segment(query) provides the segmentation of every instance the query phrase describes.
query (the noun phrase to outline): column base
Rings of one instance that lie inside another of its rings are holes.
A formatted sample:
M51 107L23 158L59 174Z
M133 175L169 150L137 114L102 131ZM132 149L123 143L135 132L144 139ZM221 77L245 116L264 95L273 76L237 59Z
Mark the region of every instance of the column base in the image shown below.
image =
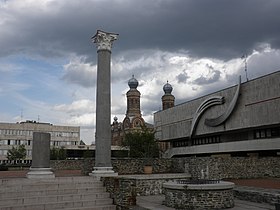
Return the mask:
M92 173L89 173L89 176L92 176L100 180L101 177L111 177L118 176L118 173L117 173L112 170L114 168L112 167L94 167Z
M32 168L32 166L29 170L29 171L26 176L28 177L26 178L33 179L51 179L55 178L55 176L53 172L52 173L51 168Z

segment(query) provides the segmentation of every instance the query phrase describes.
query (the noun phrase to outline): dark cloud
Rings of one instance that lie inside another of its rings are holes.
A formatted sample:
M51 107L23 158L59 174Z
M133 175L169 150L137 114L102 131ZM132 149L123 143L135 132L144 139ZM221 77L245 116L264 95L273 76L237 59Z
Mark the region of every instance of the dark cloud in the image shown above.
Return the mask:
M131 49L159 49L173 51L184 49L189 51L191 55L201 57L210 57L228 59L241 56L244 52L249 53L261 43L268 43L274 48L280 48L280 20L279 15L280 1L276 0L265 1L261 0L237 0L233 1L215 0L210 1L198 0L187 1L183 0L171 1L152 1L148 0L138 1L93 1L87 0L82 3L73 1L62 1L49 3L45 10L37 11L33 8L22 10L7 11L2 8L2 12L12 12L14 18L8 19L1 26L1 45L0 56L21 52L39 54L43 56L57 57L69 53L86 56L88 60L94 61L96 57L95 47L89 38L99 29L120 33L119 39L114 44L114 53Z
M189 77L186 72L182 72L184 73L181 73L178 75L176 77L178 83L186 83L188 78L189 78Z
M64 74L61 79L67 82L68 83L77 84L81 86L86 88L90 87L95 86L96 82L96 68L95 68L88 64L84 64L83 61L78 60L71 62L71 63L64 66L64 70L65 70Z
M213 83L217 82L220 78L220 76L221 72L217 70L213 70L211 73L211 75L206 76L202 76L193 81L193 84L200 85L204 85Z

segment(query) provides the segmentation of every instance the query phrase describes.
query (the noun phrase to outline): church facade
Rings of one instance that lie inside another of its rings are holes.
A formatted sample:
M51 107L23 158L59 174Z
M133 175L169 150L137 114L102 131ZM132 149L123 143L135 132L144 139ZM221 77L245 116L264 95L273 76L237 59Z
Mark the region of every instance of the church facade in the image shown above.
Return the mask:
M273 156L280 155L280 71L243 83L239 80L236 85L196 99L165 109L154 114L154 124L156 132L156 138L163 142L169 142L170 148L164 153L165 157L199 156L220 155L240 155L245 156L252 155L267 156L265 155Z
M118 118L114 116L114 121L112 125L111 124L112 145L115 146L121 146L126 133L141 130L145 127L151 130L152 126L152 125L145 122L142 116L140 106L140 99L141 93L137 90L138 84L138 83L137 79L133 76L128 82L129 89L126 94L127 100L127 109L125 117L122 122L118 122Z

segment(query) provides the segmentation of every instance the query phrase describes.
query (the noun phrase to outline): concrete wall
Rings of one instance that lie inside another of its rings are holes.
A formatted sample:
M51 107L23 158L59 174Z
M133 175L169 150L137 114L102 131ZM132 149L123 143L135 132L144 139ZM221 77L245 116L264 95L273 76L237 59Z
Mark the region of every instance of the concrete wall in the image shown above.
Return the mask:
M241 85L240 95L235 108L231 115L225 123L216 127L210 127L204 124L205 118L215 118L222 114L227 108L233 97L237 87L237 85L200 98L181 104L169 109L158 112L154 114L154 122L157 130L156 137L161 140L168 140L180 138L189 137L190 133L193 116L197 109L201 104L204 101L212 96L223 96L226 102L222 105L216 105L206 110L199 121L196 131L196 135L210 134L218 132L224 132L263 126L275 124L280 124L280 71L272 74L252 80Z

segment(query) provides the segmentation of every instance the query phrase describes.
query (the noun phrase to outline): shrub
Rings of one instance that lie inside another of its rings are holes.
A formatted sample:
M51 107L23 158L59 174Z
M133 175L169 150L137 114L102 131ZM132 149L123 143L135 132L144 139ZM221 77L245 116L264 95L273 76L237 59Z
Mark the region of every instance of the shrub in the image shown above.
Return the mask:
M8 171L8 166L4 165L0 165L0 171Z

